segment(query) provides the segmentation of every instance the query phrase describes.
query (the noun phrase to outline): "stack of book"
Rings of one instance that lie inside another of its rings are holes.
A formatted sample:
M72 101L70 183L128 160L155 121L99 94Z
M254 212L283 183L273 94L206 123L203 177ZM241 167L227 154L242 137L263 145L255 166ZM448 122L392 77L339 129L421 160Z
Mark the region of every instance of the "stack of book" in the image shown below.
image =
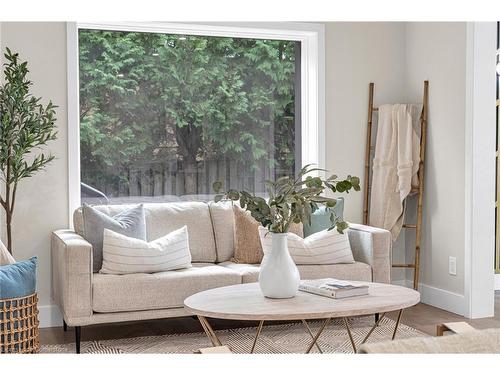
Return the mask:
M360 284L353 285L352 283L346 281L330 278L325 279L311 280L300 281L299 290L310 293L337 299L357 296L368 295L368 286Z

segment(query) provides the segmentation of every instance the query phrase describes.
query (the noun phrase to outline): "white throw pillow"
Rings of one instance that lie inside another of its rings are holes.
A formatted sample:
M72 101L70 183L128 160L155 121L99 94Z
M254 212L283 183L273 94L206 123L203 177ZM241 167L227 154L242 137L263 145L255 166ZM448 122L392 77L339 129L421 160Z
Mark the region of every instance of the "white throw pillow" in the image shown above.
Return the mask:
M150 273L187 268L191 267L191 255L189 247L187 225L153 241L149 242L119 234L108 229L104 229L103 243L103 264L99 273L114 274Z
M335 229L329 231L325 230L315 233L305 238L302 238L292 233L288 233L287 240L289 252L292 258L297 265L312 265L330 264L351 263L355 262L353 256L347 233L341 234ZM259 229L259 233L264 254L272 251L272 236L267 229L261 226Z
M5 246L1 240L0 241L0 266L13 264L16 263L16 262Z

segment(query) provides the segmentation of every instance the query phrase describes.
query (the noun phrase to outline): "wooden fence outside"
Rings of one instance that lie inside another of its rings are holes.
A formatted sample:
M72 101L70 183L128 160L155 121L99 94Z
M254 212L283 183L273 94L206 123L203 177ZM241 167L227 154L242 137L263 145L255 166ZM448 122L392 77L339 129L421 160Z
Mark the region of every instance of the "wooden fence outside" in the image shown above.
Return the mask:
M144 196L161 196L170 195L179 196L189 194L214 194L212 187L213 182L220 181L224 183L224 188L243 189L255 193L265 193L265 180L271 180L294 172L292 167L290 171L272 168L264 161L260 162L257 168L253 170L239 162L223 159L221 160L211 160L198 162L196 171L191 172L184 169L182 161L155 162L143 167L131 167L120 171L121 182L112 184L108 182L100 181L95 182L91 185L105 194L109 197ZM196 192L185 192L185 178L188 173L196 173Z

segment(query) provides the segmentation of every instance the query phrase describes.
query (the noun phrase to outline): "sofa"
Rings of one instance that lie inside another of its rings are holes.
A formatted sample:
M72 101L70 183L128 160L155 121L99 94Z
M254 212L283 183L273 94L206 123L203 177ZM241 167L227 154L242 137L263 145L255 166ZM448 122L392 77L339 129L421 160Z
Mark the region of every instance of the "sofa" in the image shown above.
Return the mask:
M81 208L74 212L73 229L54 230L51 237L52 291L53 298L61 310L65 325L77 327L77 342L79 338L79 327L95 324L177 317L190 315L183 308L183 300L191 295L204 290L241 283L258 282L259 265L233 263L234 223L233 210L230 202L175 202L171 203L144 203L146 223L147 240L151 241L187 224L192 262L192 268L148 274L111 275L92 272L92 247L83 237L83 218ZM313 279L329 277L386 283L390 283L391 257L391 237L389 231L357 224L351 224L348 233L355 260L352 264L298 265L301 279ZM107 205L94 207L110 215L115 215L131 205Z

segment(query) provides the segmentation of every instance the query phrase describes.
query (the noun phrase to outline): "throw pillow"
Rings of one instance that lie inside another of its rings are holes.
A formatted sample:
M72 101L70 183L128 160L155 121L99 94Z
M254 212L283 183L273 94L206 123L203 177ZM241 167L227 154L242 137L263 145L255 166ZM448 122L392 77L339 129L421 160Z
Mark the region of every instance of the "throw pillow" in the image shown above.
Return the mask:
M0 299L10 299L27 296L36 292L36 279L37 257L33 257L28 260L19 262L12 264L0 266Z
M15 262L14 258L12 256L4 245L2 241L0 241L0 266L12 264L16 263Z
M341 219L343 218L344 204L344 198L336 198L337 203L332 209L322 205L311 215L311 223L304 223L303 229L305 238L313 234L324 230L330 228L331 224L330 216L332 211Z
M304 265L311 264L316 265L327 264L354 263L354 260L347 233L341 234L337 232L338 231L334 229L329 231L325 230L315 233L304 239L292 233L288 233L287 239L288 247L291 257L297 265ZM272 236L267 234L270 232L264 227L259 227L260 238L264 252L265 253L272 251Z
M92 245L93 259L93 271L98 273L102 266L102 255L103 237L104 229L108 229L126 236L144 240L146 240L146 226L144 208L142 204L133 207L125 210L115 216L111 217L88 205L84 204L82 208L84 226L83 237Z
M187 268L191 267L191 256L189 248L188 234L187 225L151 242L147 242L142 240L125 236L104 228L103 249L103 264L100 273L112 274L150 273Z
M236 263L255 264L260 264L264 255L264 254L259 236L259 223L252 217L250 212L245 210L235 204L233 207L235 231L234 232L235 236L234 245L234 255L232 261ZM303 237L302 223L298 224L292 224L290 227L290 232L294 233L299 237Z

